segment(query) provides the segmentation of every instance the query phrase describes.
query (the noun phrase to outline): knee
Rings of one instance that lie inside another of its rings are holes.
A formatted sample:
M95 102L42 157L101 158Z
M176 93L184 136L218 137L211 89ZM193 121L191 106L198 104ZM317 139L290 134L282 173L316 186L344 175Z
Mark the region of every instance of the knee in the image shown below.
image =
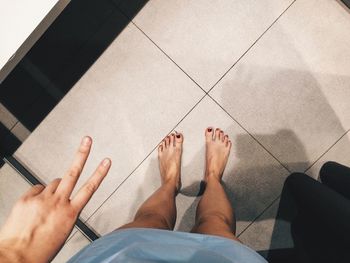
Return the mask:
M329 176L335 172L338 168L342 166L338 163L331 161L327 161L329 162L324 163L321 168L319 174L322 183L323 182L327 182Z
M171 229L173 228L173 223L169 221L166 217L156 212L140 212L136 214L134 221L144 222L148 222L153 223L156 225L164 226L164 228Z
M213 213L209 214L205 214L199 217L196 221L196 225L208 224L212 226L224 225L229 227L231 229L233 225L234 219L233 221L233 216L231 217L227 217L226 215L219 213Z
M286 180L285 181L285 186L292 186L292 187L296 185L300 184L300 182L302 182L306 180L311 179L309 176L303 173L299 173L295 172L288 176Z

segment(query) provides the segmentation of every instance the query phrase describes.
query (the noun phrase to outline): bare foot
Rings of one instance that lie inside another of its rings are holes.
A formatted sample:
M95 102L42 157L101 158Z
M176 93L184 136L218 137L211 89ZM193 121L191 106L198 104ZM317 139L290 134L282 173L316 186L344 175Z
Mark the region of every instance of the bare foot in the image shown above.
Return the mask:
M182 153L183 135L179 133L175 134L173 133L166 137L158 147L158 154L159 166L161 177L162 185L169 183L175 185L177 193L181 187L181 159Z
M205 130L206 148L206 162L205 181L207 181L211 176L220 181L222 177L228 158L232 144L228 136L224 134L222 130L218 128L214 131L215 130L210 127Z

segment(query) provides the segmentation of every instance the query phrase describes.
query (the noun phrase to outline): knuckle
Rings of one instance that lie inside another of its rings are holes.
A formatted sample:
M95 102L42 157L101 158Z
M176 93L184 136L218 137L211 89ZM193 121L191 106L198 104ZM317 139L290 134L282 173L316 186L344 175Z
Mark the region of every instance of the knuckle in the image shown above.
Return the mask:
M97 188L96 184L92 183L87 183L85 187L85 190L89 193L93 193L95 192Z
M73 178L75 178L79 177L80 173L81 173L81 169L79 167L75 166L73 166L69 171L68 175Z
M88 153L89 151L89 147L85 146L80 146L78 150L78 151L80 154L84 154L84 155Z

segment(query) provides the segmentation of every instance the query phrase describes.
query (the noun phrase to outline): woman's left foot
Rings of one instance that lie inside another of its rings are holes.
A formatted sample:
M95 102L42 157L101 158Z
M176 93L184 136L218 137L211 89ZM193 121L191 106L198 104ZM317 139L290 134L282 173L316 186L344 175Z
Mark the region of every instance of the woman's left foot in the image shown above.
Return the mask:
M158 148L158 154L159 166L161 177L162 185L167 184L173 184L176 188L177 193L181 187L181 162L183 139L183 135L179 133L173 133L166 137L161 143Z

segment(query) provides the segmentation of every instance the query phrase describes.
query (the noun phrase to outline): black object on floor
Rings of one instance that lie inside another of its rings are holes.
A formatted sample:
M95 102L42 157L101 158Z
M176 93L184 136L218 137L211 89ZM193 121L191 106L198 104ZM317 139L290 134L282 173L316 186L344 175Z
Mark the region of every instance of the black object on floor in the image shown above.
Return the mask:
M350 262L350 201L349 197L350 187L350 168L334 162L328 162L321 167L320 176L322 183L313 179L307 175L302 173L294 173L288 177L284 185L277 218L291 221L291 228L293 240L295 245L294 249L288 251L286 255L271 252L268 256L268 260L273 263L280 262L322 263L324 262L341 263Z

